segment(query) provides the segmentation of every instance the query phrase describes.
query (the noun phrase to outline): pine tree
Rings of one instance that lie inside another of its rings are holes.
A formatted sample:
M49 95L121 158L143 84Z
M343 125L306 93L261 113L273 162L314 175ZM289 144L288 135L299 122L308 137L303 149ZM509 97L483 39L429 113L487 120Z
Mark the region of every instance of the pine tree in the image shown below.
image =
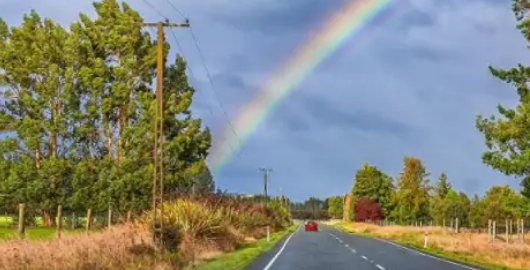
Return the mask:
M442 224L444 219L448 218L444 209L447 207L444 205L446 196L452 188L451 184L447 181L447 176L445 173L441 173L438 180L436 185L434 188L434 195L431 199L430 207L431 206L430 214L437 224Z
M411 222L429 219L429 191L430 191L428 179L425 178L429 175L428 174L420 159L408 156L404 158L404 168L397 181L397 190L394 201L395 208L392 212L392 217L400 222Z
M188 83L188 79L186 73L186 62L182 56L178 56L173 64L166 69L164 94L165 132L166 148L165 163L166 179L168 190L186 192L190 192L193 185L193 177L201 172L205 166L205 160L211 145L211 134L208 128L203 129L201 119L193 117L190 108L195 91Z
M505 174L515 176L521 178L522 194L530 198L530 161L527 154L530 148L530 142L528 138L528 131L530 128L530 124L527 120L530 116L530 89L528 83L530 79L530 69L520 63L518 66L507 70L497 69L491 66L489 68L492 75L507 83L512 84L516 89L519 96L519 103L515 108L511 109L498 105L498 111L501 115L500 119L494 116L485 119L483 116L477 116L476 126L480 132L484 134L485 139L488 150L484 153L482 158L484 163ZM518 23L517 27L528 41L530 41L530 20L527 14L530 9L527 0L513 0L513 9Z

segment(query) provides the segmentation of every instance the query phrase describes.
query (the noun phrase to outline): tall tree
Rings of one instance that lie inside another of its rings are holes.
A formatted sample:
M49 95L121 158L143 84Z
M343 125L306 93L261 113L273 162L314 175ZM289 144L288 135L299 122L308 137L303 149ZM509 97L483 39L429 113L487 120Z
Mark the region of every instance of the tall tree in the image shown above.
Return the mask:
M177 190L189 192L194 184L192 180L194 176L201 173L205 166L205 160L211 145L211 134L208 128L203 129L201 119L193 116L191 110L192 99L195 92L194 88L189 85L186 70L187 64L182 56L178 56L173 64L166 68L164 80L164 103L165 149L165 165L166 179L168 190Z
M78 95L81 101L77 108L78 120L75 125L80 148L79 161L74 179L77 202L82 201L85 207L107 208L110 203L119 209L142 208L146 207L149 201L152 172L152 133L154 106L154 94L149 85L152 81L156 58L156 48L148 33L142 30L142 19L137 12L124 3L120 6L115 0L104 0L93 4L97 15L94 20L84 14L80 14L80 23L75 23L72 27L72 32L78 36L76 51L80 54L80 83ZM88 200L84 198L98 194L95 200Z
M449 220L455 220L457 217L460 225L464 226L468 226L468 218L469 214L470 202L466 195L463 193L458 194L454 189L450 189L444 199L443 204L444 208L443 209L444 219Z
M507 70L501 69L497 69L491 66L489 68L492 75L514 86L519 96L519 103L515 108L510 109L498 104L499 118L494 116L486 118L480 115L477 118L476 125L479 131L484 134L485 139L488 150L484 153L482 158L484 163L505 174L515 176L521 178L522 193L528 198L530 198L530 161L527 157L530 150L530 142L529 137L530 123L528 120L530 117L530 87L528 83L530 79L530 68L519 64L518 66ZM513 10L518 23L517 27L528 41L530 41L530 21L528 16L530 9L527 0L513 0Z
M194 191L200 193L211 193L215 192L215 183L212 175L209 169L205 164L201 169L200 173L195 176L194 179Z
M426 220L429 218L429 182L426 177L429 175L426 170L420 159L414 157L408 156L404 158L404 168L398 179L397 184L398 188L395 197L394 202L396 206L392 213L393 218L401 222L408 222Z
M391 198L394 191L394 187L392 182L392 178L385 174L378 168L367 163L364 163L362 167L356 173L352 190L353 197L357 199L362 198L368 198L379 204L382 208L384 214L388 214L391 209Z
M469 219L470 226L473 228L482 228L487 225L487 219L485 213L485 209L483 200L477 195L475 193L472 200L471 201L469 215L468 219Z
M69 102L73 94L75 58L70 52L71 36L61 25L54 22L50 19L43 19L34 11L24 15L22 25L8 29L4 22L0 22L0 67L3 71L0 78L1 95L7 100L1 114L2 122L9 121L9 129L15 133L18 140L17 150L24 154L20 157L28 162L24 162L13 164L13 174L24 178L11 177L11 181L23 181L28 183L21 188L30 190L36 195L28 199L27 203L37 203L33 206L43 210L44 222L50 225L52 221L50 212L58 203L65 204L70 182L69 176L70 163L67 159L68 142ZM28 172L32 172L31 179L24 179ZM28 159L33 159L33 164L29 163Z
M336 219L341 219L343 215L343 211L344 197L342 196L332 196L327 198L328 211L331 216Z
M524 214L525 210L520 208L522 200L520 200L520 195L515 193L515 192L511 187L507 185L501 186L492 186L486 193L483 199L484 203L485 212L486 218L499 221L506 219L519 218Z
M441 173L438 179L437 183L434 188L434 195L431 199L430 208L431 206L431 216L437 224L443 223L443 220L448 218L445 212L446 207L445 204L446 200L445 199L447 195L452 188L451 184L448 182L446 173Z

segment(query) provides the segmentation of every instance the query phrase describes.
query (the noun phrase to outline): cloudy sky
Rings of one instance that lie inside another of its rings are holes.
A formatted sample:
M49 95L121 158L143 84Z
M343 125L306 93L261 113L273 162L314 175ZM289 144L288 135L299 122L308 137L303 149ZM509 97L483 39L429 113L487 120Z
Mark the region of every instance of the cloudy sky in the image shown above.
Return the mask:
M278 193L281 187L285 194L299 200L309 196L326 196L345 193L351 188L354 173L365 161L377 165L393 177L401 171L403 155L413 155L422 159L434 179L444 170L455 188L470 193L482 193L493 184L509 184L518 188L517 181L497 173L481 163L481 154L484 149L483 139L474 126L476 114L493 114L498 103L513 106L516 102L515 90L489 75L487 65L508 68L528 57L525 41L516 29L509 1L495 0L396 0L396 7L383 11L374 23L366 25L358 35L353 36L324 61L275 108L248 138L240 138L242 145L236 156L214 176L220 188L247 193L261 192L261 175L257 168L264 166L273 168L270 178L270 193ZM192 82L197 89L195 112L213 129L215 139L222 141L221 130L227 123L222 106L231 120L235 119L243 106L249 102L268 78L300 48L308 37L318 31L327 18L349 1L341 0L171 0L190 20L214 83L210 84L189 29L172 29L181 44L182 52L188 60L193 74ZM93 15L91 1L37 0L0 0L0 15L12 25L20 23L22 14L33 8L43 15L65 24L77 19L79 11ZM146 0L167 18L177 22L184 18L165 0ZM139 11L148 22L162 20L161 15L141 0L130 0L129 4Z

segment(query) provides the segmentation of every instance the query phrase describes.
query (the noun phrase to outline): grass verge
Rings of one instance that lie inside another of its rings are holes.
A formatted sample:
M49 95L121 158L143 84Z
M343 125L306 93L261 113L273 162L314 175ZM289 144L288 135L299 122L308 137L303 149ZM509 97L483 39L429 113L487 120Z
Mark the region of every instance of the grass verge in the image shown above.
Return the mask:
M227 253L214 258L196 267L188 269L199 270L238 270L243 268L249 264L258 256L268 251L272 248L282 239L287 235L295 231L300 224L296 223L285 230L271 234L270 238L270 242L267 242L266 237L261 239L254 243L242 245L240 248L233 252Z
M474 265L485 269L498 270L528 270L529 263L526 255L530 250L530 246L523 244L514 244L512 245L503 243L491 244L483 243L481 235L461 234L447 233L441 228L428 228L429 234L429 246L424 249L423 242L423 232L415 228L411 229L398 226L381 227L374 225L358 223L353 224L349 223L338 223L334 225L348 233L353 233L366 236L389 240L402 245L434 256L469 265ZM472 238L476 239L473 245Z

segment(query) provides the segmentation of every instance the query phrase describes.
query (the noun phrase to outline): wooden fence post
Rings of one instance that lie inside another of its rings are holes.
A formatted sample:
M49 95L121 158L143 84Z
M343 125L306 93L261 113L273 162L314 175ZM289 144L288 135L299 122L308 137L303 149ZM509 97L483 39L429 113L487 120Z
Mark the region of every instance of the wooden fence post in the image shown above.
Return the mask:
M87 212L86 230L86 234L88 234L91 226L92 213L92 209L90 207Z
M524 219L521 219L521 238L524 244Z
M62 216L62 205L59 205L57 211L57 235L60 239L61 236L62 226L63 217Z
M19 211L18 230L18 235L20 239L24 239L25 237L25 205L26 204L23 203L19 204Z
M71 221L71 228L73 231L76 227L76 223L77 219L76 220L76 215L75 211L72 212Z
M497 222L495 219L493 222L493 230L492 241L495 242L495 240L497 237Z
M456 218L455 219L455 232L458 233L459 233L459 221L458 217Z
M109 205L108 214L108 227L109 229L112 225L112 207L113 206Z
M490 219L488 219L488 240L490 244L492 241L492 220Z
M505 235L506 241L508 244L509 240L509 222L507 218L505 221L505 227L506 225L505 231Z

